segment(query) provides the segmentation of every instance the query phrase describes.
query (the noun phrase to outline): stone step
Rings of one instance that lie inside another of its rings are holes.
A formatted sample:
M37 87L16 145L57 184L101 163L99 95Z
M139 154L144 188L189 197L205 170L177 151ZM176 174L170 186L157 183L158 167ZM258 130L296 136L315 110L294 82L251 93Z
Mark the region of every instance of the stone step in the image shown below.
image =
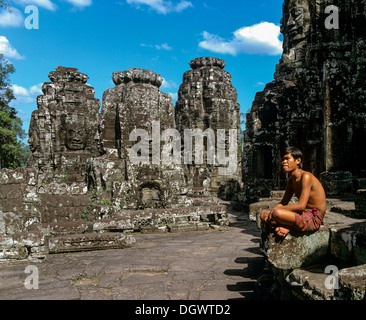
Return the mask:
M89 234L69 235L62 236L56 237L49 237L47 242L48 246L49 253L61 253L76 252L97 250L112 249L121 249L132 246L136 242L135 238L131 235L126 235L122 233L87 233Z
M335 291L333 286L326 286L326 281L329 274L324 273L325 269L324 266L315 265L310 268L304 269L295 269L283 279L288 283L288 289L295 298L301 300L334 300Z
M330 254L342 262L350 262L356 265L366 264L366 219L359 219L348 217L338 213L332 212L325 214L324 223L330 230L331 235L330 242Z
M276 276L278 281L282 282L281 295L281 299L312 300L363 300L366 295L366 264L357 266L338 269L340 266L329 264L319 263L306 268L294 269L289 273L282 270L277 272ZM267 286L274 285L273 279Z
M327 256L329 248L330 236L329 228L323 226L316 232L309 235L292 235L289 233L285 238L280 241L278 239L273 233L267 233L263 229L261 240L261 249L269 261L275 268L282 269L293 269L308 265L315 261L316 261Z
M341 300L365 300L366 294L366 264L347 268L340 270L339 275L339 289L336 293L336 297Z
M318 231L309 235L300 235L298 236L289 234L279 243L273 233L268 233L264 228L262 231L261 247L271 264L280 269L293 269L302 267L311 263L317 259L325 257L329 254L341 262L353 263L353 265L357 265L366 264L366 220L347 217L341 214L332 212L327 212L322 225Z
M270 192L270 197L273 198L281 198L282 200L283 195L284 197L285 191L286 190L274 190Z
M318 231L309 235L303 235L295 236L290 233L280 241L271 233L264 228L262 229L261 250L265 254L272 269L277 275L275 280L283 292L287 290L298 299L325 300L341 299L359 300L365 298L366 282L366 219L356 219L333 212L327 212L322 225ZM325 273L324 267L328 264L336 268L335 274L339 270L339 288L328 289L324 284L330 273ZM319 271L314 269L319 263L323 263L323 269ZM282 276L279 281L278 275Z
M168 230L172 229L176 230L175 226L182 227L182 224L189 224L202 222L223 225L228 221L227 216L227 207L224 205L218 205L214 205L198 206L194 206L177 208L157 209L131 210L125 210L113 213L110 218L97 221L93 223L93 231L120 231L129 230L140 231L143 227L145 231L150 229L157 233L166 230L162 227L167 226Z
M48 223L43 223L30 225L26 230L32 232L37 231L41 232L45 235L50 235L59 236L69 234L80 234L85 233L91 230L91 223L81 219L77 220L69 221L63 221Z
M168 226L169 231L172 232L192 231L197 231L208 230L210 227L209 223L205 222L198 222L194 223L185 223L173 225Z
M249 217L250 221L256 221L258 226L258 228L260 228L260 224L259 217L260 214L263 210L272 209L282 200L282 196L281 198L270 197L272 198L261 198L260 201L253 203L249 204ZM296 203L296 199L293 197L290 201L289 203Z

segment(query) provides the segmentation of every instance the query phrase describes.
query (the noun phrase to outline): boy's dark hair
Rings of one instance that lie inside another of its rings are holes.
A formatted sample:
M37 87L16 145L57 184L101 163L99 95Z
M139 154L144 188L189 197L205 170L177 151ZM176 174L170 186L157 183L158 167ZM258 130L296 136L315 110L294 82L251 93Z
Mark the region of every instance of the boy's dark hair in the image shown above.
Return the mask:
M299 148L292 146L285 148L285 152L284 155L289 154L293 155L292 156L295 160L299 158L301 159L301 161L299 165L299 168L302 169L303 165L303 156L302 152Z

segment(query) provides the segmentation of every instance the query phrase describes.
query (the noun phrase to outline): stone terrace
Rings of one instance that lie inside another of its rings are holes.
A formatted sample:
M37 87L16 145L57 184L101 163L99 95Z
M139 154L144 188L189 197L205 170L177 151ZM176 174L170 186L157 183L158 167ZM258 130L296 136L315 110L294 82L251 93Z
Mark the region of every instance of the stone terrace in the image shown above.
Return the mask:
M264 266L264 259L259 249L260 232L254 223L249 221L246 215L231 211L229 215L231 225L203 231L156 234L144 234L140 233L136 235L136 245L125 249L49 255L42 261L20 261L4 262L0 264L0 299L16 300L25 299L88 300L92 299L103 300L208 300L253 299L256 280ZM28 275L24 269L29 265L35 265L39 271L39 290L26 290L24 283Z

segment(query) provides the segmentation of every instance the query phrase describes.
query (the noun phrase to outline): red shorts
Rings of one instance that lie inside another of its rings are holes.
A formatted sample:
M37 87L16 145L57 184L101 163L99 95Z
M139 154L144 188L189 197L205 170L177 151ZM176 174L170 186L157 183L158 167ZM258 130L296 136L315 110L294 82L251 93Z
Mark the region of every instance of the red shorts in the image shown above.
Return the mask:
M320 227L323 221L325 213L321 211L316 208L307 208L302 212L298 213L297 211L295 214L295 225L298 230L298 231L305 232L312 232L317 231Z

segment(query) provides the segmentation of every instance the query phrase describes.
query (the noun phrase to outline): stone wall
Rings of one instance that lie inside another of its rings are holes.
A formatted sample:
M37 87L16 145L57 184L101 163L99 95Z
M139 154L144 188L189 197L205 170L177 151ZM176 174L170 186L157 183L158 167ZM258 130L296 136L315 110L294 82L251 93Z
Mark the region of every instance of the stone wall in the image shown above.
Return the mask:
M283 16L281 28L284 38L283 53L274 75L274 81L267 84L262 92L257 93L250 112L247 116L245 136L243 166L243 181L245 181L245 193L247 201L256 200L262 196L269 196L269 191L284 189L285 176L281 172L281 154L287 146L294 145L300 148L304 154L304 168L319 177L321 173L330 173L324 181L326 186L333 195L344 194L345 191L352 193L356 192L366 166L361 160L365 155L365 149L361 146L366 138L365 117L366 94L364 85L366 32L363 32L366 21L364 0L351 1L347 0L332 1L324 0L285 0L283 6ZM324 9L329 5L336 5L339 9L339 29L327 30L324 23L327 16ZM352 175L345 185L343 177L348 172ZM338 176L343 182L338 183ZM338 185L340 189L334 189Z
M31 169L19 168L15 170L4 169L0 170L0 234L5 235L12 235L23 230L34 223L41 223L41 216L39 212L39 197L37 193L36 171Z

